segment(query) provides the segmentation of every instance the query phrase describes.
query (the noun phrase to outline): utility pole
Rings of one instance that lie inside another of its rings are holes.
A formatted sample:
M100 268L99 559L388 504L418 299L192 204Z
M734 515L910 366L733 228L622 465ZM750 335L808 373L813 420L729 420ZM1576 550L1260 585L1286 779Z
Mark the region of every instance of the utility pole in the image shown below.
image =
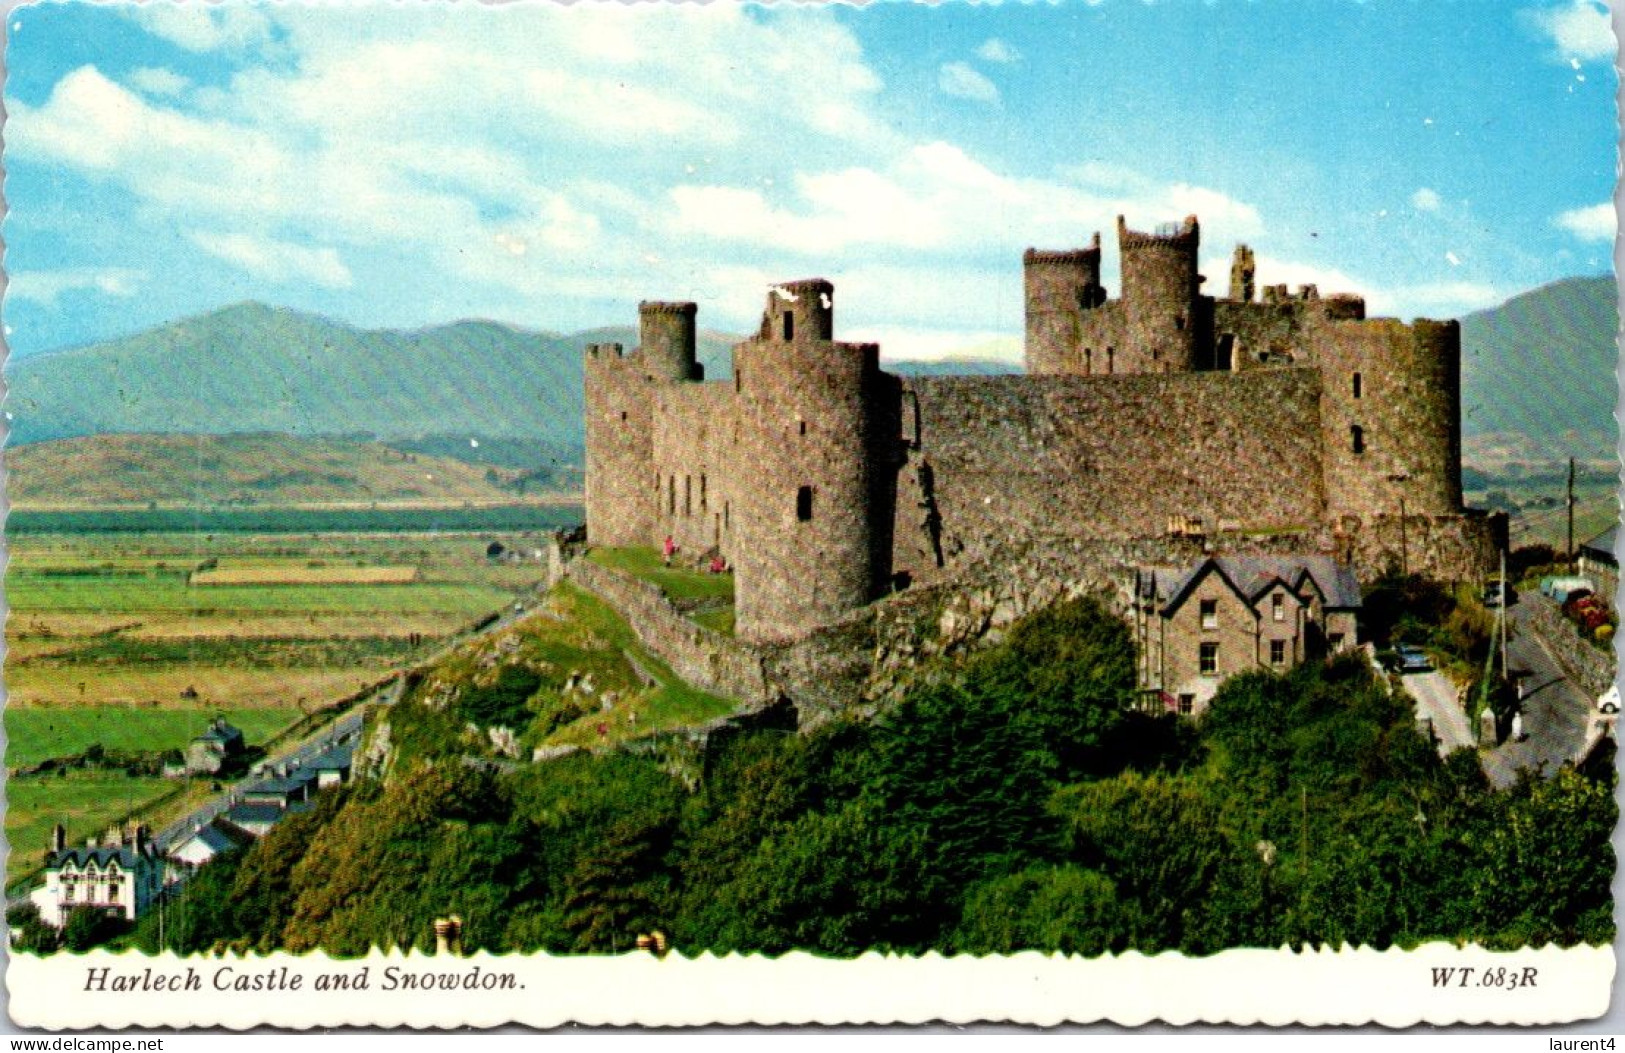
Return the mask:
M1509 589L1506 564L1507 555L1504 547L1500 556L1500 602L1497 608L1497 628L1501 653L1501 672L1503 684L1507 681L1508 675L1506 608L1509 601Z
M1400 524L1402 559L1402 571L1405 576L1409 577L1408 552L1407 516L1405 498L1401 495L1399 501L1401 515Z
M1574 495L1575 473L1575 459L1571 457L1569 463L1566 504L1567 510L1567 539L1566 558L1571 575L1574 570L1575 544L1574 539L1574 517L1575 499Z

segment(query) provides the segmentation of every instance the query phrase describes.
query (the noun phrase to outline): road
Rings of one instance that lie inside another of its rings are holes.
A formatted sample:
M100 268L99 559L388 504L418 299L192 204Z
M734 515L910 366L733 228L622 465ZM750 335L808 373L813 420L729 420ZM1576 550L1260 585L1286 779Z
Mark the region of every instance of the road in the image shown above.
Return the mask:
M1458 691L1453 682L1442 673L1435 671L1405 673L1402 678L1404 687L1416 702L1417 723L1426 729L1430 726L1441 756L1445 756L1457 749L1474 747L1475 739L1467 716L1458 702Z
M1581 752L1590 738L1603 730L1604 718L1596 712L1593 698L1566 677L1560 666L1535 633L1527 627L1528 604L1542 602L1537 596L1521 600L1508 608L1511 637L1507 651L1510 669L1525 671L1522 722L1525 740L1517 742L1510 741L1483 754L1483 766L1493 785L1501 788L1515 783L1519 771L1526 769L1551 773Z
M363 715L359 710L359 706L399 692L398 685L384 688L314 736L287 752L262 760L255 768L259 770L271 767L290 770L298 769L336 745L359 739L363 723ZM152 839L159 850L166 853L175 848L197 830L241 802L244 787L261 780L259 776L251 776L210 799L196 809L160 830Z

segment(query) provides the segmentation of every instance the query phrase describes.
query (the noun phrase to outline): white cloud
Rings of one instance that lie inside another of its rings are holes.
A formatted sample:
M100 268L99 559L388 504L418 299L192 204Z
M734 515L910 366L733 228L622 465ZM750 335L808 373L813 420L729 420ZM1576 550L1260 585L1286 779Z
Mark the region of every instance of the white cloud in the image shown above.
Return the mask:
M1423 187L1415 191L1410 198L1411 205L1419 211L1436 212L1440 209L1442 202L1437 192L1429 188Z
M1613 202L1604 202L1595 205L1566 211L1553 218L1554 224L1582 241L1589 242L1613 241L1617 232L1617 220Z
M72 291L92 291L110 297L127 298L135 295L146 275L134 269L81 267L38 271L23 270L9 275L5 294L16 300L24 300L48 306L54 305L62 294Z
M203 52L227 48L244 48L264 41L269 37L270 23L264 10L246 3L155 2L131 9L128 14L150 32L190 51Z
M963 62L953 62L942 65L939 72L939 87L942 92L951 96L989 103L999 101L999 91L992 81Z
M166 68L156 67L134 69L128 76L130 84L139 90L153 95L168 96L179 95L190 86L190 80Z
M1566 4L1547 9L1533 11L1528 14L1537 27L1549 36L1555 46L1558 57L1567 60L1593 61L1612 60L1617 49L1608 6L1595 0L1571 0Z
M1260 255L1256 259L1257 286L1287 283L1295 293L1302 284L1314 284L1322 297L1337 293L1352 293L1365 298L1368 316L1452 318L1502 302L1508 295L1507 291L1488 283L1467 280L1390 286L1364 280L1341 270ZM1224 273L1228 275L1228 262Z
M237 266L248 273L279 283L300 281L333 288L349 287L352 283L351 273L332 248L310 248L243 233L218 234L193 230L186 236L205 251Z
M976 52L977 56L986 61L996 63L1005 64L1019 61L1021 56L1015 48L999 38L990 38L979 47Z
M1101 188L1074 179L1052 180L1013 177L998 173L952 144L936 142L912 147L886 165L797 174L790 193L775 202L757 187L685 185L672 189L671 233L738 242L807 255L826 255L864 245L880 250L1007 252L1013 258L1025 245L1081 240L1115 214L1134 217L1137 228L1193 213L1223 237L1245 237L1259 232L1262 223L1254 207L1213 190L1186 184L1160 184L1137 178L1128 190L1120 179Z

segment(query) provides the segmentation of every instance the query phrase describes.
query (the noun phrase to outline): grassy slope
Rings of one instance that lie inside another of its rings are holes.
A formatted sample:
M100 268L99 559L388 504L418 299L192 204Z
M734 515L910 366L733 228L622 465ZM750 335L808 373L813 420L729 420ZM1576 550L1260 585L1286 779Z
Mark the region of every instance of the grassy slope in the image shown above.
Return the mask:
M98 743L110 751L154 751L184 748L191 738L202 732L217 713L212 710L132 710L127 708L87 706L61 709L8 709L3 716L7 736L6 759L7 769L33 765L47 758L72 755ZM248 745L259 745L300 718L297 709L224 710L225 719L243 731Z
M1557 440L1564 432L1611 436L1615 433L1617 301L1613 277L1567 279L1521 295L1500 306L1463 318L1463 427L1468 436L1499 432L1519 433L1545 440ZM1567 456L1566 443L1559 443L1559 456Z
M514 504L525 497L500 485L518 474L510 470L480 467L450 458L408 453L375 443L264 434L220 436L119 434L60 440L8 450L9 492L14 507L95 507L157 504L161 506L280 505L359 503L427 505Z

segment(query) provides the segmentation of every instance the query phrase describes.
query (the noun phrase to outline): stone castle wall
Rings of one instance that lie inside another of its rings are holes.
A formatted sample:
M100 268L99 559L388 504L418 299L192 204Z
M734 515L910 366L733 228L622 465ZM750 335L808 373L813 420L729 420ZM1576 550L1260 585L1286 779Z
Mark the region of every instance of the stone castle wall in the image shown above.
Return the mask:
M1323 518L1319 375L1315 371L1278 369L1240 376L1206 373L1101 377L913 377L906 382L905 406L919 403L919 443L899 477L894 567L917 578L929 577L936 564L925 506L938 509L943 561L957 562L1045 535L1119 539L1163 537L1174 515L1200 519L1205 530L1276 532L1313 529Z

